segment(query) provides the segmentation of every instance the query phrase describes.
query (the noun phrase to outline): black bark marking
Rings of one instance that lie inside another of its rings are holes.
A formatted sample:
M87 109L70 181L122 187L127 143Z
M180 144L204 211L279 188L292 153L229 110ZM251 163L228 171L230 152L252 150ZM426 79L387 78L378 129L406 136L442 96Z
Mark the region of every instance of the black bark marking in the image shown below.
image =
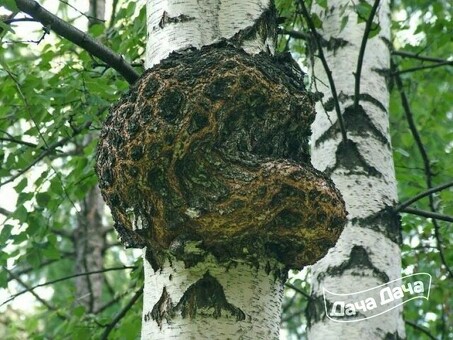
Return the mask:
M269 8L262 12L262 14L255 21L252 25L241 30L236 33L232 38L228 39L228 41L237 47L241 47L245 41L252 40L260 40L264 44L267 39L276 39L277 35L277 22L276 9L273 1L269 4Z
M389 333L391 332L386 333L384 337L382 338L385 340L406 340L406 338L404 338L400 337L398 332L396 331L393 333Z
M168 322L175 316L175 314L171 298L167 292L166 287L164 287L162 294L160 298L157 303L153 307L151 313L147 313L144 317L145 322L152 320L156 321L161 330L164 319Z
M373 276L378 278L382 283L386 283L390 280L387 274L376 267L372 263L366 250L363 246L358 245L354 245L351 250L348 260L342 263L341 265L333 267L329 267L326 272L319 275L318 280L319 282L323 280L326 276L342 276L346 270L352 270L351 275L363 276L363 270L371 270Z
M377 177L382 177L382 174L375 168L367 163L363 157L358 149L357 144L353 141L347 139L346 143L342 140L338 146L336 153L336 162L334 166L326 169L325 172L330 175L337 169L344 169L349 171L349 174L354 174L370 176Z
M194 318L198 315L205 317L220 318L223 313L223 317L232 317L239 321L245 320L246 314L239 308L229 303L226 298L222 285L212 276L207 271L202 278L188 288L178 303L173 310L180 313L183 318Z
M322 319L323 320L325 319L326 315L324 300L323 296L311 295L308 300L307 305L305 310L305 314L307 321L307 326L309 327ZM327 309L332 308L333 304L328 300L326 300Z
M195 18L187 15L181 14L177 16L173 17L170 17L166 11L164 11L158 25L162 30L166 25L171 24L187 22L195 20Z
M402 240L401 220L400 215L394 212L393 207L387 206L385 208L378 212L364 219L352 218L351 223L366 227L379 232L383 234L392 241L401 246Z
M349 134L364 137L372 136L384 145L389 146L390 144L386 136L375 126L361 105L359 105L358 110L354 110L354 106L349 106L345 108L343 115L345 126ZM333 139L336 135L340 134L340 129L338 121L337 121L332 125L316 140L315 145L318 146L327 140ZM324 106L326 111L330 111L330 103L328 100Z

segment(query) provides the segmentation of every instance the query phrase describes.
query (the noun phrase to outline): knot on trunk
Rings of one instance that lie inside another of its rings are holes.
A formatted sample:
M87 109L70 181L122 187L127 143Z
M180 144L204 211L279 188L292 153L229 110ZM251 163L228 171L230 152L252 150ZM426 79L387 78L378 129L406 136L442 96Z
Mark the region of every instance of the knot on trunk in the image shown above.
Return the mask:
M270 56L262 54L254 56L228 46L210 46L199 50L179 54L175 53L145 73L131 90L111 110L102 130L98 147L96 171L104 198L111 209L116 228L127 247L149 247L155 255L167 251L186 253L189 244L197 244L197 254L202 257L205 249L221 259L273 257L291 268L299 268L317 261L334 245L342 230L346 217L344 202L330 180L311 166L308 142L311 124L315 117L314 106L297 75L293 75L291 67Z

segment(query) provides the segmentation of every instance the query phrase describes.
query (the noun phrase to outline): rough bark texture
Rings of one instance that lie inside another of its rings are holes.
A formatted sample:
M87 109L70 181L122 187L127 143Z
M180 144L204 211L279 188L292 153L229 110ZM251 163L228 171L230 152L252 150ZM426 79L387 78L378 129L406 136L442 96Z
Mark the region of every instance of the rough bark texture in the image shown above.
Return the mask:
M365 24L357 24L356 15L350 6L348 23L344 29L340 29L342 8L351 4L347 1L339 1L326 12L318 13L323 21L323 30L318 31L326 42L335 38L343 43L324 51L335 82L347 133L347 141L343 140L333 107L332 93L324 84L328 84L320 59L314 58L314 73L321 81L317 83L318 90L325 93L323 105L319 104L317 108L319 112L313 125L312 150L312 159L315 167L330 174L345 199L348 212L349 222L335 247L331 249L325 257L313 266L312 296L307 312L309 324L309 339L367 338L372 339L399 339L405 336L401 307L371 319L350 323L335 322L327 318L323 300L323 288L335 293L353 293L377 286L401 277L401 265L399 244L401 240L399 218L392 210L397 200L396 183L393 162L388 120L389 94L383 70L389 70L389 52L384 40L389 38L390 23L388 1L382 1L375 22L379 22L381 30L378 36L368 40L364 56L358 107L353 106L356 65L350 60L357 60ZM343 321L353 321L360 317L360 313L344 317Z
M125 243L133 247L151 247L157 263L162 251L172 248L174 254L189 241L196 242L220 258L260 258L270 255L291 268L299 268L317 261L335 242L342 230L346 215L342 199L328 178L312 168L308 153L308 138L314 115L312 103L302 85L294 80L286 66L267 55L252 56L223 43L196 51L173 55L146 73L138 82L136 87L114 107L104 126L98 150L97 167L101 189L116 221L116 227Z

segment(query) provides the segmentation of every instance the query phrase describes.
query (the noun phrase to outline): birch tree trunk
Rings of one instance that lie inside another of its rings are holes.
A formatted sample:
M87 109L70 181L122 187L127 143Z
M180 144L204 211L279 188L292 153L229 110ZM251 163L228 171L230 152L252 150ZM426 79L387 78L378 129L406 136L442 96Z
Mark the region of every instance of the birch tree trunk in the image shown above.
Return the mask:
M276 12L272 0L217 0L203 1L150 0L147 5L148 39L145 65L148 69L131 89L112 109L101 131L96 163L101 191L112 212L116 228L124 244L131 247L144 248L144 296L142 330L142 339L278 339L283 287L289 268L299 269L318 260L334 245L344 226L346 214L343 200L329 179L311 166L308 141L315 112L313 102L303 86L301 73L295 68L289 55L272 56L276 37Z
M235 338L242 334L247 339L268 338L278 338L280 313L283 290L283 281L268 275L263 269L257 270L248 264L237 263L225 271L225 266L212 257L194 267L185 268L184 262L175 260L171 263L165 263L163 270L155 272L144 254L145 280L143 311L142 339L167 339L173 337L177 339L192 338L218 339ZM270 10L271 3L265 0L243 1L211 1L201 2L193 0L176 2L171 0L163 1L148 0L147 4L148 22L148 37L145 66L148 68L159 62L172 52L190 47L200 48L222 39L228 39L247 30L252 30L264 12ZM188 295L189 299L199 300L204 294L206 301L193 301L199 305L198 318L190 319L182 315L174 318L168 323L163 320L166 316L165 306L171 303L170 297L175 302L182 300L183 295ZM247 52L253 54L268 50L273 52L275 43L273 35L244 40L241 45ZM245 321L246 315L253 318ZM163 309L158 311L156 305Z
M187 267L183 261L174 259L164 264L162 269L155 271L147 258L145 249L144 259L145 277L142 330L142 339L222 339L243 337L244 339L277 338L279 333L279 325L284 279L274 277L267 272L265 263L260 263L258 270L249 263L220 263L212 256L192 267ZM163 1L147 0L148 24L148 36L145 67L149 68L158 63L172 52L193 47L197 49L223 39L230 39L235 35L239 36L251 30L256 30L257 23L273 5L270 1L262 0L243 1L239 0L220 1L214 0L200 2L195 0L176 1L170 0ZM251 54L270 51L274 52L275 36L265 33L248 39L246 37L238 44ZM170 311L172 302L181 304L180 313Z
M375 20L380 26L380 33L367 41L361 72L358 105L354 103L356 87L359 53L366 24L357 22L357 16L350 1L329 2L329 11L319 11L323 29L318 31L325 42L331 47L323 50L333 77L346 132L346 141L340 130L340 125L335 112L333 96L325 70L319 58L313 58L312 72L319 79L316 83L318 91L324 93L323 105L318 101L317 108L318 114L312 127L312 160L315 167L330 174L346 201L349 221L336 246L329 251L327 255L312 267L312 297L307 309L308 339L400 339L405 337L401 306L379 316L361 321L349 323L334 321L326 316L326 312L341 312L340 305L333 306L334 301L328 301L325 309L323 298L323 289L336 293L348 294L365 290L399 278L401 274L400 245L401 241L399 219L392 211L397 201L396 183L389 130L389 90L386 83L385 71L389 70L390 54L386 42L390 40L390 14L388 1L383 0L379 6ZM349 16L346 26L341 30L342 19ZM353 314L349 321L353 320L358 314Z

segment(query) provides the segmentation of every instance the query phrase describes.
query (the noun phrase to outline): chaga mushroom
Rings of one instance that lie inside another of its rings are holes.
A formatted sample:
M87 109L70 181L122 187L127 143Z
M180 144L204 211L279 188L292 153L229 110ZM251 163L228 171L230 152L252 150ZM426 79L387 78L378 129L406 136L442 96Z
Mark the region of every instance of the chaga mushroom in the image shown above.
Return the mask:
M218 45L184 53L173 53L168 58L144 73L131 90L111 110L102 130L97 152L96 168L103 197L111 209L116 229L125 245L131 247L147 247L156 255L171 252L178 257L178 250L189 242L196 242L198 247L213 254L219 259L256 259L262 256L273 257L290 268L299 269L320 259L336 243L346 220L345 204L331 180L313 168L310 162L308 140L311 133L310 126L315 116L314 106L303 85L276 58L263 54L252 56L230 46Z

